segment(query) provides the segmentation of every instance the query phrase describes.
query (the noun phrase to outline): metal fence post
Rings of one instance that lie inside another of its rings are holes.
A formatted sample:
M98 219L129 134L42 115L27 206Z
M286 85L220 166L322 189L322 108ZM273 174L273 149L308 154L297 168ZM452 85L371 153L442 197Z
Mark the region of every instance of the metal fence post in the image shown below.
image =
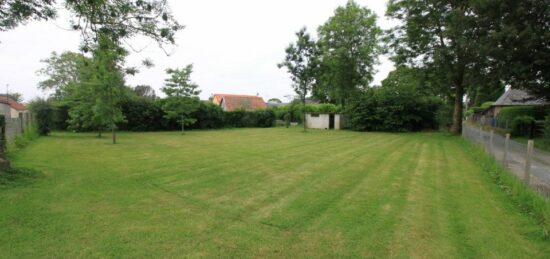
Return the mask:
M505 146L503 154L503 163L505 167L508 167L508 154L510 138L510 134L508 133L507 132L505 142Z
M530 182L530 176L531 162L534 144L534 141L532 140L528 140L527 151L525 159L525 175L524 179L527 184L531 183Z

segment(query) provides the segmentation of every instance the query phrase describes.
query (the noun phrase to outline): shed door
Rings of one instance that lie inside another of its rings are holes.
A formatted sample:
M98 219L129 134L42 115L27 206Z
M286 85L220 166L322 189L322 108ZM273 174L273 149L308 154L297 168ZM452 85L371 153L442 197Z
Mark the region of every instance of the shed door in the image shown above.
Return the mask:
M333 114L329 114L329 129L334 129L335 121L335 115Z

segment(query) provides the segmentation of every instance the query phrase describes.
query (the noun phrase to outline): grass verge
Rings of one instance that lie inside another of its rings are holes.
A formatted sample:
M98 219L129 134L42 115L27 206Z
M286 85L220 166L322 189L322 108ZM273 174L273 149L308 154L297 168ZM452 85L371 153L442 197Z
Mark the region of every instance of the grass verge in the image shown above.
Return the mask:
M481 148L474 144L469 143L468 148L470 149L472 156L478 163L492 180L511 200L523 213L535 219L541 227L541 234L546 239L550 239L550 202L539 194L529 186L528 186L505 168L493 157L489 155Z

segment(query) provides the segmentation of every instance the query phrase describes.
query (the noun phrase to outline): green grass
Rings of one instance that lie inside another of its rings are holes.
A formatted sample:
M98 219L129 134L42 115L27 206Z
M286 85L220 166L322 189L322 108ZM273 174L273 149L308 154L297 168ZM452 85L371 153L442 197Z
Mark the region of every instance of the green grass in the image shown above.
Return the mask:
M336 257L509 258L550 258L550 242L543 234L543 217L520 205L531 201L528 195L521 200L502 187L502 181L489 171L476 149L460 138L434 133L401 134L336 131L312 131L302 134L299 129L272 128L189 132L183 136L178 133L123 133L119 135L120 144L111 145L108 138L98 139L92 134L57 133L52 136L39 139L11 155L14 166L41 171L40 177L26 178L25 184L0 183L0 258L73 257L261 257ZM548 202L538 200L537 208L548 208Z

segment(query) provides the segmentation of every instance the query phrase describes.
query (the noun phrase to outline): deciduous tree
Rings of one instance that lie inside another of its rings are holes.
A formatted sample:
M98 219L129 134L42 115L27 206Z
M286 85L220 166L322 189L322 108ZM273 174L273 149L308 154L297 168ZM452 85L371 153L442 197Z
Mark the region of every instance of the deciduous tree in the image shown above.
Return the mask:
M200 100L199 100L198 95L200 91L197 84L191 81L190 77L193 70L193 65L187 65L186 67L179 69L167 69L167 73L170 77L165 80L165 84L162 90L167 96L163 108L168 118L177 119L181 125L181 131L184 135L185 126L193 123L197 120L189 116L198 109Z
M292 86L297 95L298 95L302 105L305 105L307 96L311 89L315 81L317 65L318 49L315 42L307 32L305 27L303 28L296 33L297 39L295 43L291 43L285 50L286 54L285 60L277 66L280 68L285 67L290 75L293 82ZM302 121L304 128L305 132L307 127L306 125L305 114L303 114Z
M448 80L449 86L453 91L454 104L453 121L451 132L459 135L462 127L463 99L469 75L482 71L485 59L479 49L479 39L482 33L477 27L477 17L468 0L451 1L433 0L428 1L408 0L390 0L388 4L387 15L392 18L400 20L401 24L391 30L388 39L395 55L393 60L400 64L407 64L412 66L437 68L443 80Z
M319 27L319 43L321 54L321 68L315 88L319 88L315 90L317 95L324 95L324 99L343 105L355 93L360 89L365 89L372 82L375 72L374 67L378 61L378 57L381 51L380 43L381 29L377 26L375 13L368 8L359 6L356 2L350 1L344 6L338 7L333 15L326 23Z

